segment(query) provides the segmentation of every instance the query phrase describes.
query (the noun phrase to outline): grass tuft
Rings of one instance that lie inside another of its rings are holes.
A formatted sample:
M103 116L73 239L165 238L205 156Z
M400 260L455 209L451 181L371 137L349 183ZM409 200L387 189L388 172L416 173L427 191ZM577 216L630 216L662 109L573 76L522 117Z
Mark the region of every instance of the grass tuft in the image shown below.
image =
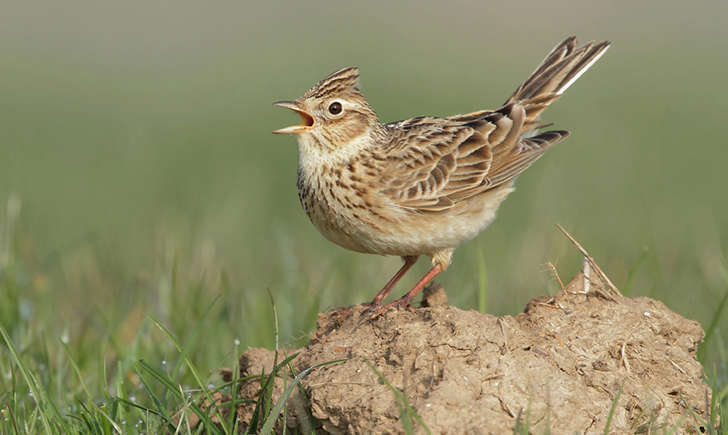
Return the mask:
M4 327L0 326L0 334L5 342L16 365L31 392L31 396L36 405L35 412L39 415L44 428L47 433L51 433L52 426L50 422L54 420L59 423L65 420L58 411L55 405L48 397L46 391L42 387L37 378L28 368L21 359L16 348Z
M365 359L365 362L370 368L379 378L393 393L395 397L404 431L407 435L414 433L413 420L418 423L423 430L428 434L431 434L431 432L421 417L410 403L406 396L391 384L387 378L369 361Z

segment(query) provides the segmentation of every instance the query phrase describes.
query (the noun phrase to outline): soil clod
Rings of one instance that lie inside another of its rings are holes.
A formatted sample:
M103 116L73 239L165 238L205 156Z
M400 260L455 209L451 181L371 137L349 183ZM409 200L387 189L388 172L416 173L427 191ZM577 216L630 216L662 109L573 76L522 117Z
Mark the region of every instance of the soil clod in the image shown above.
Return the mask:
M322 314L311 340L292 363L298 371L322 362L346 358L345 362L315 369L300 382L304 393L289 399L286 422L290 426L304 424L331 433L403 432L402 418L409 418L416 432L424 432L411 412L402 412L404 399L433 433L503 433L527 422L532 433L603 432L613 403L617 400L609 432L620 433L673 428L678 432L693 432L704 424L709 388L702 382L703 369L694 356L704 334L698 323L681 317L657 301L647 298L599 297L611 291L592 280L590 292L583 292L584 277L579 273L557 296L533 299L522 314L501 317L450 307L441 287L433 286L424 292L423 306L410 310L388 310L370 321L359 322L367 306L352 306L346 316ZM272 351L250 349L241 358L241 377L271 371ZM256 399L259 380L243 388L241 394L245 399ZM243 421L252 413L253 403L244 403L237 412ZM284 379L276 379L274 401L283 390ZM386 379L385 383L372 367Z

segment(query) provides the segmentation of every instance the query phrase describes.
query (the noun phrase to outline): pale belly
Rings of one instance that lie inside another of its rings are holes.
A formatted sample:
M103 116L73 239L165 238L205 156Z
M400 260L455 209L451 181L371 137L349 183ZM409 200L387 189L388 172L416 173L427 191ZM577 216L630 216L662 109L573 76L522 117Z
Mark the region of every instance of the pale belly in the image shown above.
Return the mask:
M334 243L347 249L359 252L386 255L409 256L428 255L444 249L454 248L465 241L473 238L495 220L497 207L513 189L510 183L472 198L444 212L430 213L418 213L403 209L395 210L389 209L388 220L377 220L376 216L368 214L366 209L353 211L331 206L328 200L320 197L305 204L302 198L302 204L310 219L322 235ZM376 210L380 216L384 211Z

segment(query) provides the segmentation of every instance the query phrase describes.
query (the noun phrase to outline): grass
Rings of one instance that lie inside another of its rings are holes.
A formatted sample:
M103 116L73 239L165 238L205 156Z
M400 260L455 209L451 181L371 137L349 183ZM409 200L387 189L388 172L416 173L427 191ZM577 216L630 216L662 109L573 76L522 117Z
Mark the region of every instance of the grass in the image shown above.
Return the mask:
M610 432L611 425L614 414L615 411L619 402L619 399L621 395L623 386L621 385L617 392L610 408L608 415L607 421L606 421L603 433L606 435L608 435Z
M241 423L230 409L235 409L240 400L237 395L241 383L259 378L261 387L252 420L246 424L250 433L270 434L279 419L288 397L306 375L316 368L340 362L340 360L321 362L295 374L276 403L272 402L273 381L287 368L292 369L290 363L298 354L294 353L278 363L277 354L271 373L238 378L237 358L232 381L222 383L216 387L211 376L202 377L182 346L168 329L156 320L150 319L175 347L179 355L176 368L170 372L151 365L143 360L131 361L132 367L127 373L123 372L124 361L119 362L114 393L109 393L109 385L92 393L87 385L85 376L72 356L67 344L59 341L59 350L63 349L65 359L77 376L76 392L65 399L74 402L63 412L59 412L58 402L49 394L55 383L73 389L74 382L48 376L41 372L39 377L20 354L5 328L0 325L0 335L10 354L11 386L2 396L3 402L2 411L4 419L0 423L1 433L76 433L80 432L100 434L123 433L155 433L163 429L175 433L203 433L223 434L238 433ZM183 373L185 368L196 384L193 388L183 386L172 373ZM232 391L232 401L223 402L217 398L216 394ZM125 393L130 387L143 393L137 396ZM136 381L129 382L122 376L134 373ZM29 392L27 398L17 393L27 388ZM190 412L197 417L196 423L190 423ZM15 369L21 375L24 387L18 378Z
M3 271L2 290L8 304L4 304L4 315L13 320L0 325L0 369L2 373L0 384L0 433L67 433L71 432L108 433L153 433L164 429L177 433L198 433L203 429L212 433L237 433L240 423L228 410L236 403L219 404L215 394L237 392L241 382L258 378L261 388L251 426L254 432L270 433L281 416L287 398L306 374L317 367L334 361L311 367L297 374L291 371L291 380L282 397L275 404L272 399L272 380L289 366L296 353L279 362L277 356L272 373L223 382L214 370L227 362L233 360L233 373L237 373L237 356L243 345L239 340L229 345L227 354L221 352L213 365L204 369L200 352L206 351L206 341L220 331L219 319L225 318L225 298L230 296L223 291L210 299L200 297L200 282L189 283L186 291L179 289L176 261L171 271L170 284L180 296L189 299L177 302L178 306L198 305L175 332L162 321L148 317L138 320L125 348L119 346L121 331L110 331L89 343L83 339L71 340L64 333L50 337L46 331L39 330L23 307L23 283L17 272L22 264L9 264ZM718 358L705 379L712 386L711 416L725 422L727 417L728 391L725 376L715 365L726 363ZM698 357L705 363L709 345L722 357L726 350L717 326L725 314L726 295L716 305L716 310L706 330L706 338ZM412 433L414 422L427 430L421 418L402 395L395 390L405 432ZM277 351L279 344L278 311L269 293L267 308L271 315L271 346ZM529 433L528 410L524 420L519 417L515 433ZM188 418L193 415L200 424L193 426ZM302 307L301 312L308 312L312 308ZM217 404L203 407L203 402Z
M414 433L414 423L417 423L422 430L429 435L432 433L421 417L410 403L406 395L391 384L387 378L369 361L365 360L370 369L375 373L382 383L388 387L390 391L394 394L399 413L400 420L402 424L404 432L408 435Z
M500 104L556 41L573 32L583 39L610 38L614 47L543 116L574 133L519 178L516 191L502 206L495 224L456 251L453 264L440 279L453 305L501 314L517 314L531 297L559 289L545 263L553 263L565 280L579 269L579 258L553 225L560 222L577 236L616 284L632 296L650 296L701 324L708 335L698 354L714 392L712 408L725 422L728 405L727 293L728 215L725 139L721 127L728 109L728 89L721 85L728 71L725 29L716 18L727 13L720 1L691 5L669 0L655 7L645 3L623 8L588 4L568 6L514 3L495 9L480 3L453 8L437 1L415 11L403 5L365 4L294 11L267 5L232 4L211 9L183 0L172 9L131 5L107 10L88 3L73 3L58 11L21 2L5 9L0 44L0 311L0 433L30 433L50 431L121 432L194 431L174 414L195 415L206 423L223 410L198 410L200 400L236 387L220 379L216 368L236 365L238 355L248 346L300 346L315 325L317 312L369 299L399 264L397 259L345 252L322 238L300 210L295 191L296 152L293 140L269 134L294 118L269 104L274 100L294 98L327 73L350 63L361 66L363 92L386 122L421 114L451 114ZM392 293L403 292L428 266L422 260ZM268 289L276 298L278 328L267 295ZM228 420L219 429L233 431L236 422Z

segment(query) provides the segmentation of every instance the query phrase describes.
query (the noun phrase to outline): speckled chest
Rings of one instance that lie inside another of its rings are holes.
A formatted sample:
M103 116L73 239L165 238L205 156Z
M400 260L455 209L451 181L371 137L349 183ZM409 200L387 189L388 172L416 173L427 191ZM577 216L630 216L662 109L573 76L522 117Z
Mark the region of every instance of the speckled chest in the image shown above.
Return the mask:
M299 199L304 210L312 222L323 235L330 240L346 248L359 251L369 251L362 246L362 234L377 229L373 200L376 194L371 185L365 182L356 161L335 167L323 165L310 169L299 167L297 182Z
M317 226L321 220L334 223L341 220L347 220L352 216L348 211L353 209L357 201L356 191L352 189L342 169L335 170L328 166L322 165L312 170L306 170L299 167L297 182L299 199L304 210Z

